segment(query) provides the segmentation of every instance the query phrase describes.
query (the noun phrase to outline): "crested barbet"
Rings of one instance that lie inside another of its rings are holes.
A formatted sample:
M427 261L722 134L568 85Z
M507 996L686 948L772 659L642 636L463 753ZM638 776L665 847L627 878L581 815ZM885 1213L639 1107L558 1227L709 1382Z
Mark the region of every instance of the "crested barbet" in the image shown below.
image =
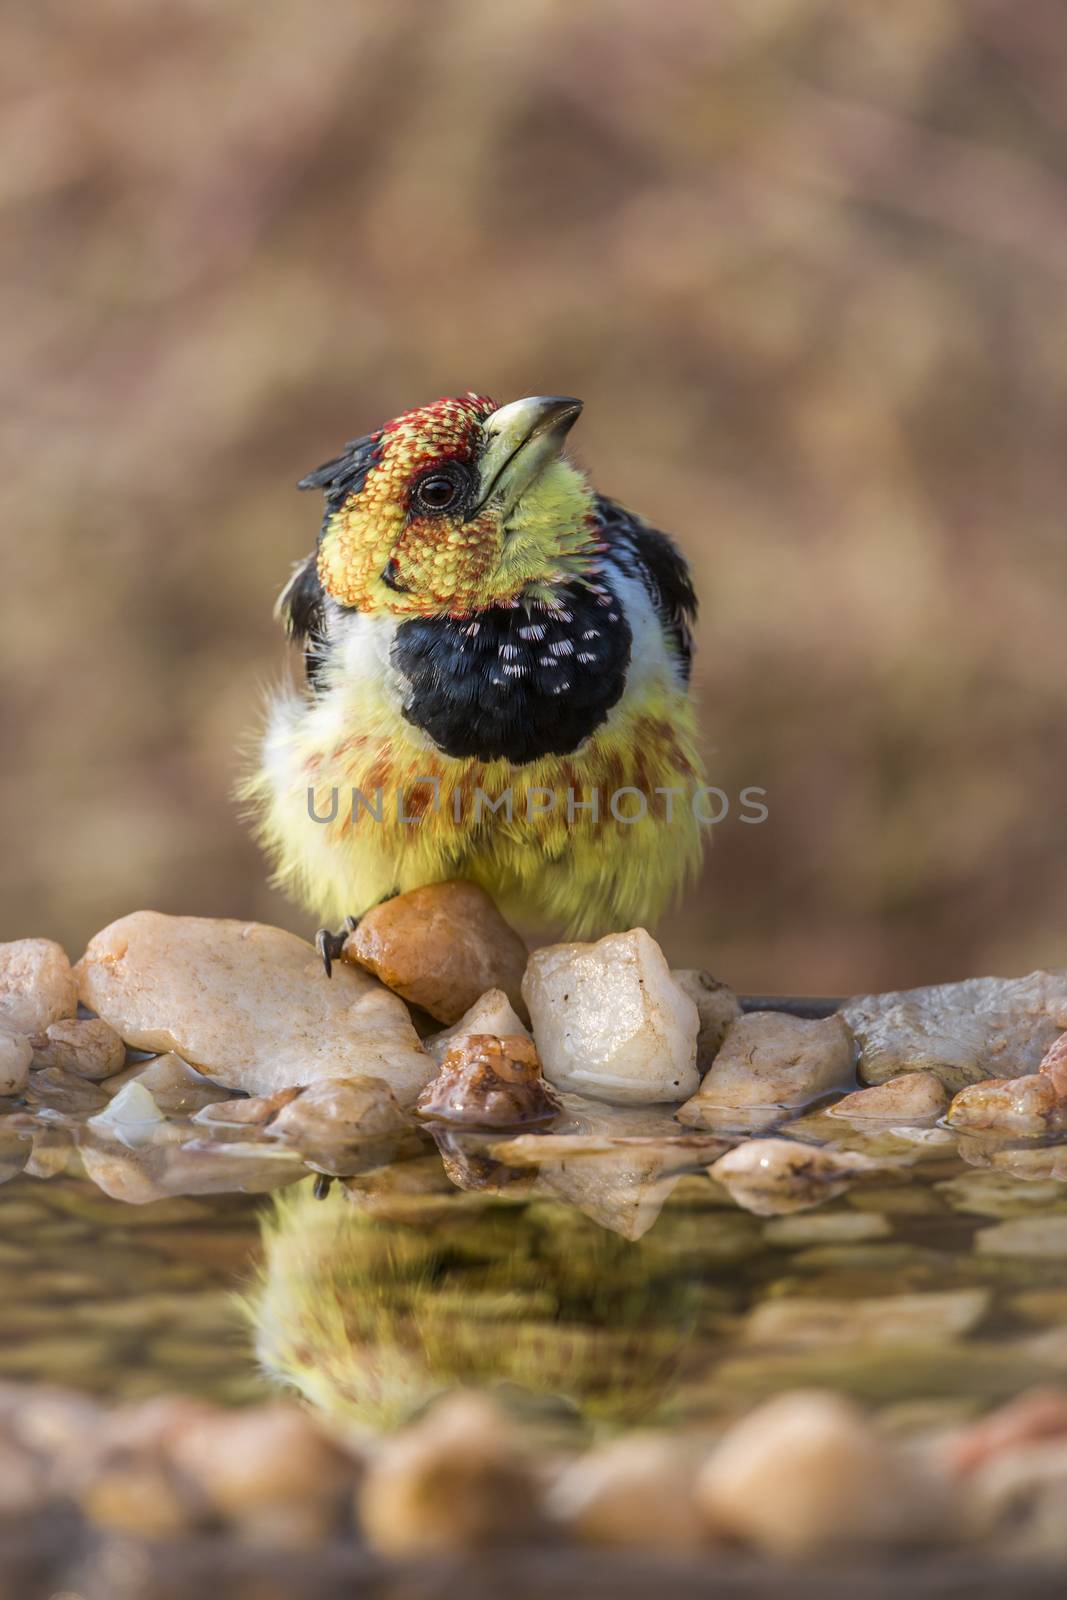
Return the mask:
M329 924L348 922L393 893L461 877L482 885L511 917L583 937L654 921L699 861L702 833L691 795L702 783L688 686L695 599L687 564L669 537L597 492L561 449L582 405L572 398L530 397L502 406L472 392L404 413L304 478L298 487L323 490L327 507L316 550L295 569L277 604L289 634L302 647L307 681L272 698L256 770L245 788L279 883ZM327 966L338 936L319 935Z

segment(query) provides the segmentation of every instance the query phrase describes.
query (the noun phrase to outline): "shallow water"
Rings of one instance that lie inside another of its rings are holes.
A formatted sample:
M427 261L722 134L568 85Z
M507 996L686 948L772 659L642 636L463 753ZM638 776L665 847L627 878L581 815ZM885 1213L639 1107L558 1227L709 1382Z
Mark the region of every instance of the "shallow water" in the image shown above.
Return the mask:
M110 1199L85 1179L16 1177L0 1187L0 1379L61 1383L118 1400L180 1390L239 1405L293 1382L312 1402L358 1431L395 1427L453 1383L490 1384L537 1426L577 1440L606 1429L652 1422L712 1431L768 1393L798 1385L828 1385L865 1399L902 1431L937 1429L1040 1382L1067 1378L1067 1184L1054 1175L1067 1148L1034 1142L982 1147L937 1129L858 1133L838 1123L834 1141L880 1155L885 1164L826 1205L788 1215L760 1217L739 1209L700 1167L662 1169L634 1152L585 1154L505 1172L477 1140L446 1150L454 1174L490 1188L457 1190L435 1149L357 1177L318 1201L308 1180L272 1195L179 1196L137 1206ZM812 1117L788 1130L819 1137L829 1119Z

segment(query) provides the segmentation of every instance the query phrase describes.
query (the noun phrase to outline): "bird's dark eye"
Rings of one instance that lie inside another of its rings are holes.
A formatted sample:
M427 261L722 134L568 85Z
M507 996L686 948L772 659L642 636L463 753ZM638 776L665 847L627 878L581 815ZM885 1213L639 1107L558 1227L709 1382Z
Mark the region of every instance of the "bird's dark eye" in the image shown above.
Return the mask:
M468 484L467 472L458 464L451 464L446 468L433 468L416 481L411 501L416 509L432 514L439 514L455 508L463 498Z

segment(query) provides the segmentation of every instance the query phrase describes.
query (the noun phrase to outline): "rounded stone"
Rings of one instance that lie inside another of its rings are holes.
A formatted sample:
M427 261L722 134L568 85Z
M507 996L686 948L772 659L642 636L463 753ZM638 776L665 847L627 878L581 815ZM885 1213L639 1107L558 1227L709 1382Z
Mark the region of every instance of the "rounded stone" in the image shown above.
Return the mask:
M391 898L365 913L344 944L343 960L369 970L391 990L445 1024L455 1023L487 990L501 989L514 1006L521 1007L521 984L527 961L526 944L498 911L490 896L477 885L458 880L429 885Z

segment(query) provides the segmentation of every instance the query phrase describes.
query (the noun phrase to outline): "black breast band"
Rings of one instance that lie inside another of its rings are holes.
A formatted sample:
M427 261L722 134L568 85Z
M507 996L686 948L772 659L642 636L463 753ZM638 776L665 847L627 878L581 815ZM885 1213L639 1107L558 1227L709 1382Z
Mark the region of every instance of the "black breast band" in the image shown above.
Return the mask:
M604 581L575 583L556 591L556 606L518 604L491 607L470 618L437 617L405 621L398 629L392 647L392 662L411 684L403 705L403 717L424 731L445 755L487 762L501 757L519 766L546 755L570 753L602 723L623 692L633 637L618 600Z

